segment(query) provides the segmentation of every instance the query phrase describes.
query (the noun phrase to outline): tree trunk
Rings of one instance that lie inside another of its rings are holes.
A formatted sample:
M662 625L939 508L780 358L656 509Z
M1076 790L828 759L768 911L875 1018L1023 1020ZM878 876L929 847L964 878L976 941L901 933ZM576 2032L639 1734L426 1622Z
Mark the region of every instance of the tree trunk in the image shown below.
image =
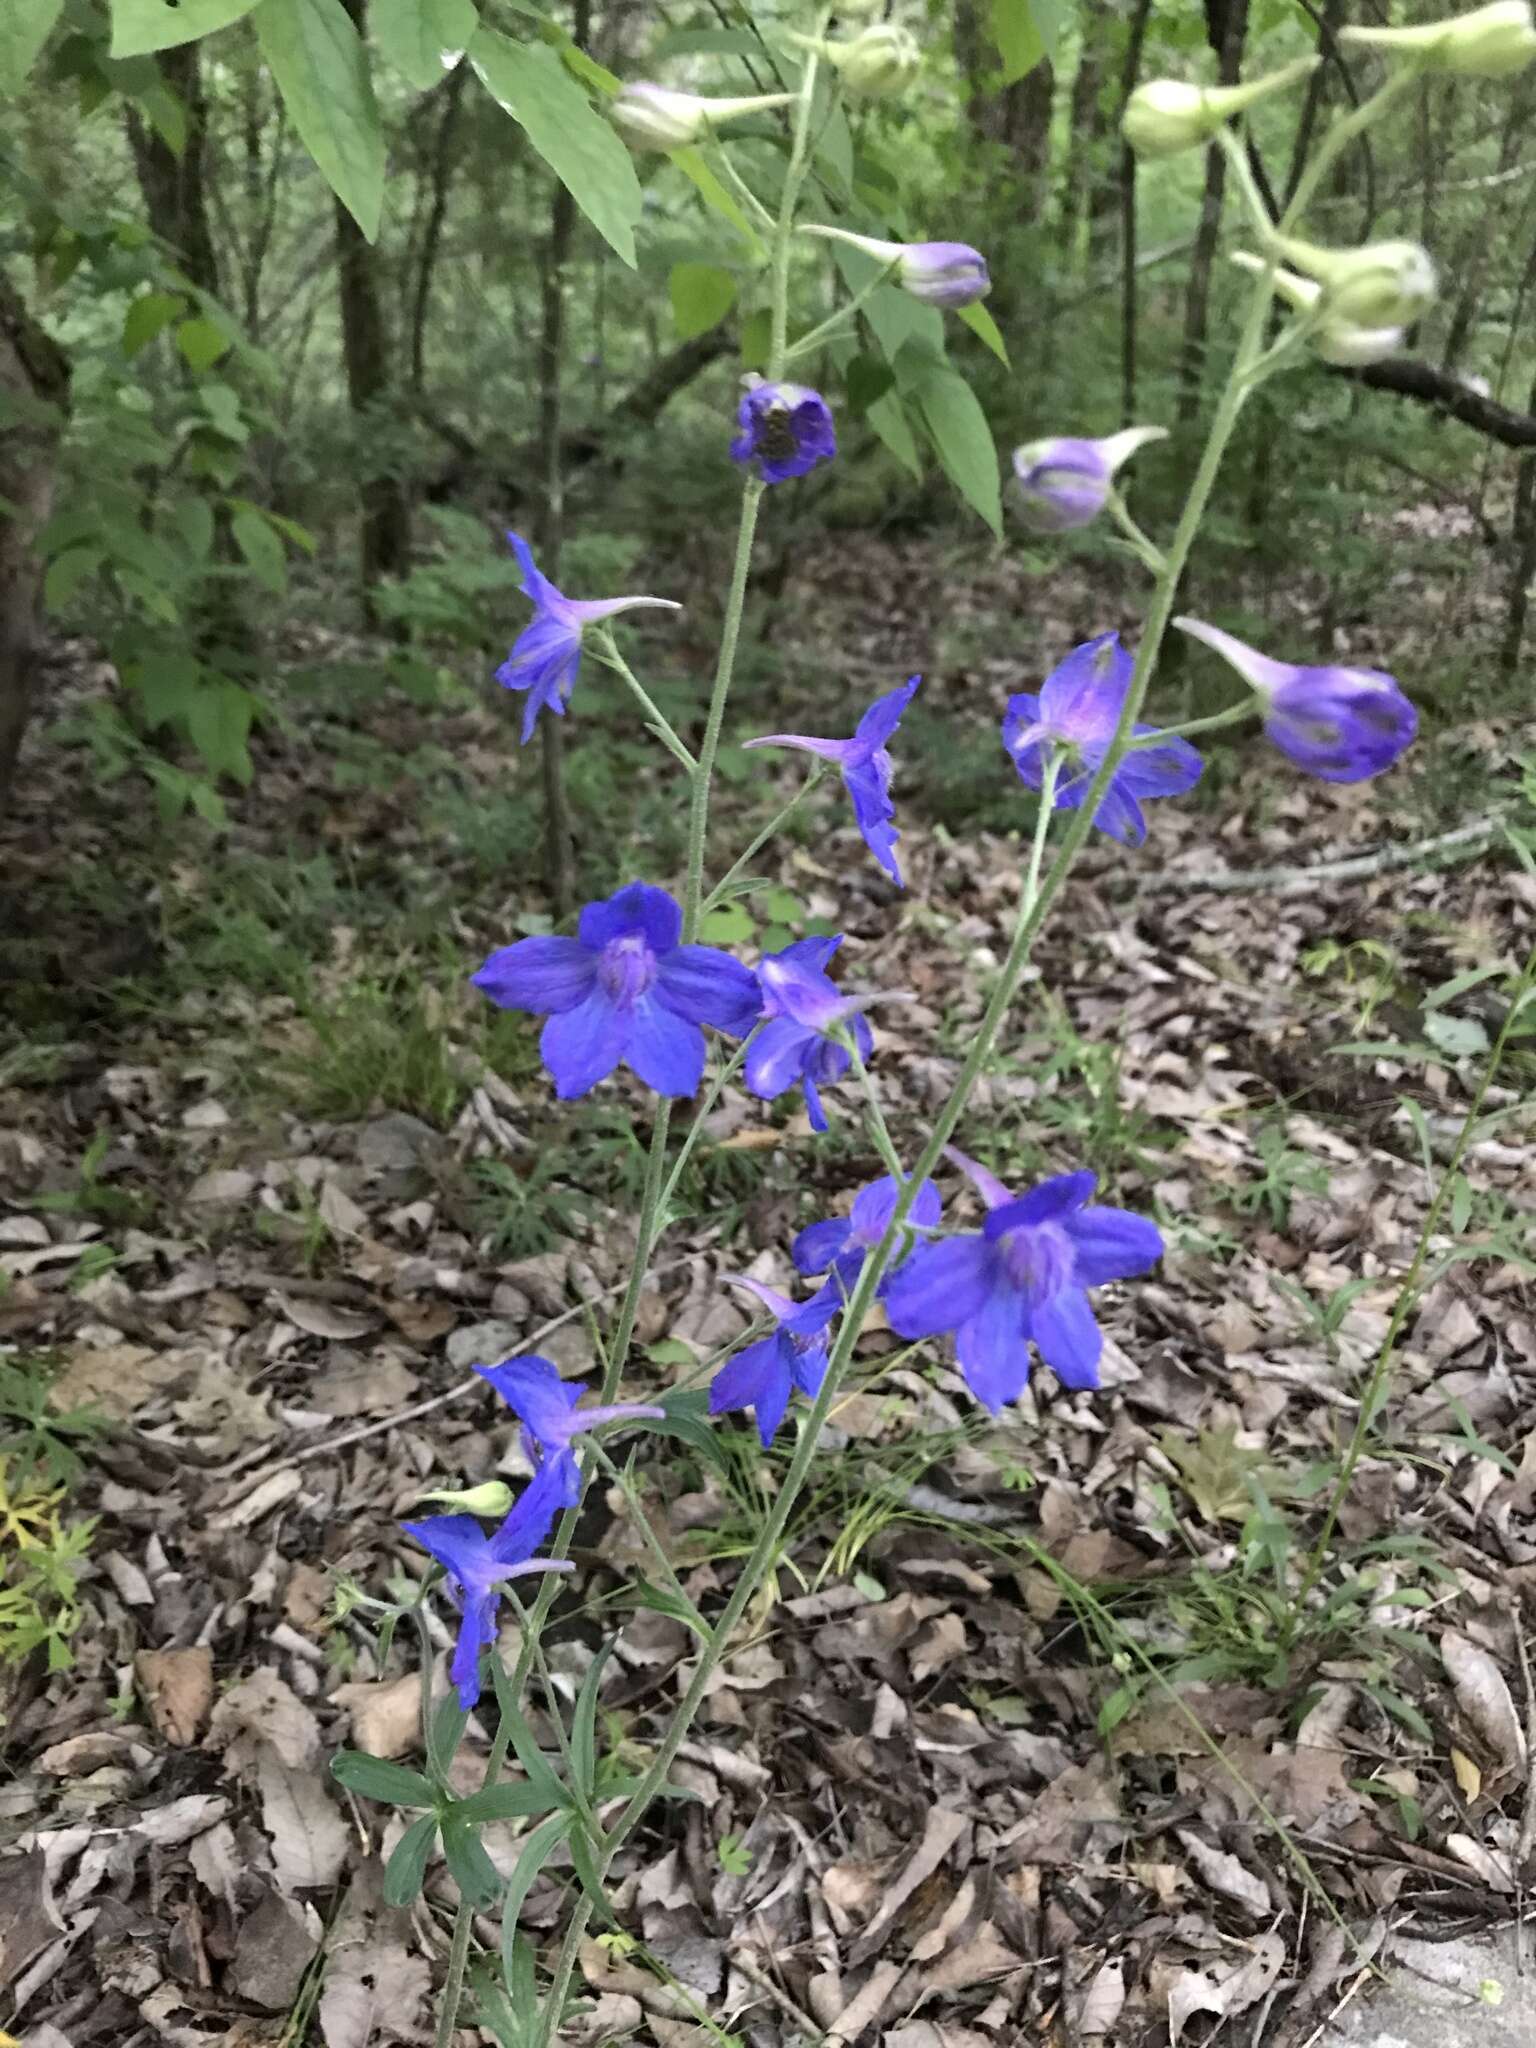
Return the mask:
M1179 425L1188 426L1198 414L1208 324L1211 274L1219 239L1226 161L1220 149L1212 148L1207 151L1205 189L1188 285L1184 333L1178 373L1179 387L1176 415ZM1206 0L1207 37L1218 56L1218 79L1224 86L1237 82L1247 28L1248 0Z
M433 145L431 200L418 255L411 321L410 377L412 391L420 392L425 382L425 341L433 280L447 212L454 161L454 139L459 120L468 66L462 60L455 68L444 89L442 112Z
M208 202L206 140L207 107L202 85L198 42L193 41L159 53L158 62L164 82L180 101L186 116L186 138L180 155L130 105L126 117L127 131L150 224L158 236L176 251L190 281L213 296L219 293L219 272Z
M544 489L536 529L543 573L557 583L565 520L562 427L563 392L562 381L565 322L565 274L575 226L575 204L565 184L557 182L551 205L549 239L544 253L539 353L538 471ZM575 889L573 834L563 770L563 728L561 720L546 712L540 719L541 770L544 797L545 879L558 917L566 917L573 906ZM573 40L578 48L586 47L590 26L590 0L574 0Z
M15 289L0 270L0 394L15 422L0 433L0 498L7 512L0 520L0 819L4 818L24 731L31 711L33 671L39 627L42 565L35 551L35 539L51 514L57 455L69 394L69 365L63 353L31 317Z
M1500 671L1504 682L1513 684L1519 672L1532 581L1536 578L1536 449L1523 455L1519 467L1511 537L1514 543L1515 560L1508 598L1505 630L1500 656ZM1536 414L1536 383L1532 386L1530 409Z
M378 255L348 210L337 200L335 210L339 301L349 404L358 433L359 455L368 464L370 432L388 410L391 393L390 354L382 307ZM361 484L360 582L364 615L370 626L377 623L375 596L379 583L408 571L410 550L410 505L402 479L379 466L365 475ZM366 0L342 0L361 36L366 30Z
M1121 141L1119 185L1121 233L1121 330L1122 424L1134 425L1137 406L1137 321L1138 315L1136 158L1133 151ZM1151 0L1138 0L1132 21L1123 72L1117 128L1139 79L1142 55L1151 12Z

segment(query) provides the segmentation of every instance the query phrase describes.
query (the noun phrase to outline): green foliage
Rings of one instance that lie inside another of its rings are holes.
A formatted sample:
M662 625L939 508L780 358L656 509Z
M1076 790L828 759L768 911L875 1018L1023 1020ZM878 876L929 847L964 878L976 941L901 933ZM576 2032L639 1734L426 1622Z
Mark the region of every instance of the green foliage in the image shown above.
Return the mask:
M261 0L253 16L261 47L296 129L326 179L371 242L377 237L383 197L385 141L365 50L341 0Z
M61 13L64 0L0 0L0 94L12 94L20 91Z
M382 57L417 91L428 91L447 76L447 56L465 50L479 25L475 0L372 0L368 17L370 33Z
M199 38L226 27L253 11L258 0L111 0L113 58L121 59L148 54Z
M14 1664L41 1649L49 1673L69 1669L74 1662L69 1640L82 1618L77 1585L95 1526L91 1518L65 1518L67 1494L84 1473L79 1448L105 1432L105 1421L90 1409L56 1411L49 1402L50 1366L43 1358L27 1362L0 1360L0 1663Z

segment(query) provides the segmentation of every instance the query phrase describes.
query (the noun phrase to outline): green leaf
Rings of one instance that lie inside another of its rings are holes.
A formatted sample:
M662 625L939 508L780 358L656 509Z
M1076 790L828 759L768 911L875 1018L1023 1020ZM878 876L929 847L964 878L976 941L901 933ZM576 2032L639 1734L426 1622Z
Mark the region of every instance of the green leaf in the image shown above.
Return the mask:
M641 215L643 196L629 152L603 116L596 112L557 54L542 44L520 44L482 25L470 43L469 60L488 93L521 125L531 144L571 194L578 207L626 264L635 267L634 225Z
M427 91L446 77L473 39L479 20L475 0L373 0L369 12L369 29L382 57L418 91Z
M752 938L756 928L751 915L739 905L728 905L712 911L700 922L699 935L701 942L717 947L748 943Z
M237 501L231 516L231 531L256 580L277 596L286 591L286 559L282 542L258 507L245 501Z
M10 94L19 92L61 12L62 0L0 0L0 93Z
M552 1803L544 1790L529 1784L504 1783L490 1787L453 1804L450 1811L459 1818L471 1824L535 1815L549 1811Z
M596 1736L595 1732L597 1707L603 1671L612 1648L611 1640L604 1643L595 1655L585 1675L574 1707L570 1740L572 1769L576 1782L587 1799L591 1799L597 1776Z
M186 302L180 295L151 290L136 297L125 315L122 333L122 346L125 356L132 359L186 309Z
M258 0L112 0L112 58L119 59L148 54L194 40L228 26L252 11ZM36 0L13 0L22 9L34 5Z
M298 133L321 172L371 243L376 239L380 221L386 150L365 49L340 0L261 0L253 15L263 54Z
M363 1797L388 1804L414 1806L433 1806L437 1795L430 1781L419 1773L403 1766L362 1752L343 1750L331 1758L330 1773L343 1786Z
M84 580L98 567L103 559L103 551L99 547L85 546L67 549L56 556L49 565L44 582L44 599L49 610L58 611L65 606Z
M914 394L942 466L963 497L1001 539L1002 525L1000 479L994 439L981 405L963 378L941 365L923 373L916 382Z
M627 1596L633 1605L668 1616L689 1628L704 1642L710 1641L711 1631L695 1608L668 1589L654 1585L647 1579L640 1577L632 1579L627 1590Z
M568 1838L573 1864L578 1880L599 1917L610 1925L616 1924L593 1854L593 1846L583 1828L579 1824L572 1827Z
M761 241L749 217L710 166L698 147L690 146L670 152L670 160L694 185L706 205L736 228L743 238L752 257L759 260L763 252Z
M432 1769L445 1781L469 1717L469 1712L461 1706L456 1692L450 1691L438 1702L428 1730L428 1757Z
M570 1810L549 1815L530 1832L509 1881L502 1908L501 1945L505 1975L511 1981L515 1954L518 1917L526 1897L555 1849L568 1833L573 1817Z
M213 367L232 347L231 339L217 324L206 318L198 317L183 321L176 330L177 345L184 359L193 371L199 373Z
M476 1909L484 1908L494 1900L500 1887L499 1876L475 1829L456 1816L451 1809L441 1819L441 1829L444 1854L450 1871L466 1904Z
M867 422L887 448L914 478L922 478L923 466L917 445L901 401L894 393L890 393L869 407L865 415Z
M207 766L216 774L225 774L245 787L252 780L253 767L246 744L255 706L248 691L221 677L207 676L191 701L187 722L190 739Z
M1005 366L1011 367L1006 345L993 317L983 304L978 301L958 309L958 318L971 329Z
M762 307L752 313L741 325L740 356L744 368L766 370L771 343L771 315L768 308Z
M697 262L684 262L673 266L668 280L676 333L681 341L691 339L714 328L729 314L736 300L736 284L731 274L718 266Z
M1010 85L1028 74L1044 57L1055 61L1069 0L992 0L991 19L992 35L1003 61L1003 82Z
M207 562L212 547L214 524L212 509L206 497L189 495L179 500L172 510L170 523L194 561L200 565Z
M389 1858L383 1877L383 1896L387 1904L397 1907L409 1906L420 1893L438 1828L438 1819L436 1813L426 1813L408 1827Z
M125 671L125 680L138 696L143 720L150 731L176 723L186 724L194 701L202 685L204 670L198 658L191 654L160 654L152 660L134 664Z

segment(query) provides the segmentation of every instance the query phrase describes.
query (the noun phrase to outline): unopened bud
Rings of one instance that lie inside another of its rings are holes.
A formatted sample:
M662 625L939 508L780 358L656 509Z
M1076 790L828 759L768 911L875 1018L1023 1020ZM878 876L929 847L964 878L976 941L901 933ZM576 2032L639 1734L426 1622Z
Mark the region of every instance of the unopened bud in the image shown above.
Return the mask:
M827 226L807 225L801 232L841 241L859 249L894 270L894 281L920 302L952 310L978 302L990 289L990 276L985 258L969 245L947 242L898 243Z
M490 1481L470 1489L458 1491L436 1489L419 1495L421 1502L441 1502L448 1510L488 1518L500 1518L507 1514L512 1504L513 1495L510 1488L502 1481Z
M1171 156L1207 144L1227 121L1270 93L1286 88L1315 69L1319 58L1302 58L1265 77L1237 86L1208 88L1173 80L1154 80L1142 86L1130 97L1121 123L1124 139L1138 157L1154 159Z
M1407 326L1422 316L1436 298L1436 272L1428 254L1419 244L1408 241L1385 241L1350 250L1328 250L1293 239L1277 238L1275 248L1300 270L1320 283L1328 315L1349 325L1370 329Z
M637 150L671 151L699 142L722 122L751 112L764 111L790 104L794 95L776 94L726 98L707 98L639 81L623 87L608 109L610 119L628 145Z
M820 44L821 55L837 70L847 91L868 98L893 97L908 88L921 68L922 54L919 44L909 30L883 22L869 26L849 41Z
M1118 468L1139 448L1151 441L1166 438L1168 430L1158 427L1133 427L1100 439L1060 437L1024 445L1014 451L1012 459L1024 521L1035 530L1046 532L1068 531L1088 525L1107 504Z
M1345 27L1338 31L1339 40L1414 59L1424 68L1470 76L1497 77L1524 70L1536 55L1536 30L1528 0L1498 0L1463 16L1418 26L1397 28Z
M1401 348L1404 330L1395 326L1367 328L1326 313L1309 321L1306 338L1320 359L1340 367L1361 367L1387 359ZM1274 269L1271 281L1276 294L1302 315L1317 316L1324 291L1319 283L1281 268ZM1230 260L1245 270L1258 275L1270 268L1265 260L1246 251L1236 251Z

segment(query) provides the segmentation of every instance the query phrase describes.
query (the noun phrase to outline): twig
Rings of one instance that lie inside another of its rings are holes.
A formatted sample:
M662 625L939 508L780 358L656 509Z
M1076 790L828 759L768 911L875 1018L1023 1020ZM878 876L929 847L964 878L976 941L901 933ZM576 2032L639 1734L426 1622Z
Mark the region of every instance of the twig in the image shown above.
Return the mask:
M1139 885L1142 894L1258 891L1283 894L1302 892L1321 880L1364 878L1394 868L1407 866L1457 847L1473 849L1496 835L1507 814L1507 806L1474 823L1408 846L1381 845L1361 855L1335 861L1305 865L1242 870L1219 869L1209 873L1176 873L1150 876Z
M731 1965L766 1994L815 2042L827 2042L829 2037L812 2016L799 2006L761 1968L739 1952L733 1952L730 1957Z

